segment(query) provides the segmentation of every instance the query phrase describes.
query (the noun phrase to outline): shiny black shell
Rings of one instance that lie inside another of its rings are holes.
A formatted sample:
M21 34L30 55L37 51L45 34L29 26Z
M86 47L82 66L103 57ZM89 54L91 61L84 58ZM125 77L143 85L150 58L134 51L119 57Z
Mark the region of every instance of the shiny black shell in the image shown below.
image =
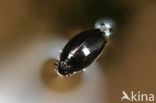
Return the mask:
M89 30L81 32L70 40L65 46L62 51L61 55L60 56L60 60L57 65L58 67L58 73L64 76L68 75L68 76L75 72L79 71L88 66L97 58L102 51L107 41L107 37L105 36L104 32L101 32L100 29L93 29Z

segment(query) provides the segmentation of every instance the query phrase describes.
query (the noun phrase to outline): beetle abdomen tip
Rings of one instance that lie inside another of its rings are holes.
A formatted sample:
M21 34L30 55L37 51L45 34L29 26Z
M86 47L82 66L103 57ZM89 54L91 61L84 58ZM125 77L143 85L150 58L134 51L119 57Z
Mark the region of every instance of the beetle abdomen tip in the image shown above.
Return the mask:
M100 29L102 33L103 31L108 38L112 33L112 28L113 30L115 25L113 20L108 18L103 18L101 19L100 19L96 21L94 26L96 29Z

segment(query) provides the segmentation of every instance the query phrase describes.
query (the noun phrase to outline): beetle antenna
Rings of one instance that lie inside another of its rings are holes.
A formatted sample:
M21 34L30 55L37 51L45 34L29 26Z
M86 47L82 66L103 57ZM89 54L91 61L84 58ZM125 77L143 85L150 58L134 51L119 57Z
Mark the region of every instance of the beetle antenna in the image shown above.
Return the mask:
M58 66L58 63L54 63L55 66Z

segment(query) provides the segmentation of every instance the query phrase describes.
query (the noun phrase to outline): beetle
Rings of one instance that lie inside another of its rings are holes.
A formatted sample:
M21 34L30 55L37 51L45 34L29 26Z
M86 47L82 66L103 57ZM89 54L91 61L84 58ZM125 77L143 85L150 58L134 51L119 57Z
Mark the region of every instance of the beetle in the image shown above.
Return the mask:
M80 32L80 33L75 36L67 43L63 49L61 54L60 55L60 60L56 63L55 64L57 67L57 74L63 76L67 76L67 77L80 71L87 67L95 60L96 60L99 55L100 55L104 48L106 44L111 33L112 29L111 25L109 25L109 23L104 22L100 22L95 25L96 27L92 29Z

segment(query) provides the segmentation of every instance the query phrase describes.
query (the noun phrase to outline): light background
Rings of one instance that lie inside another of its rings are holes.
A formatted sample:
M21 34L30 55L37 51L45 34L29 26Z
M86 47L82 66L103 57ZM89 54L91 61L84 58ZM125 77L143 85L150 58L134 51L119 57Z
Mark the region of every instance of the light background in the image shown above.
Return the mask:
M127 0L128 1L120 0L81 0L77 1L67 0L49 1L51 0L1 0L0 3L0 103L120 103L123 90L130 94L132 90L136 92L139 91L142 93L151 93L156 94L156 84L155 80L156 76L156 13L156 2L153 0L139 0L135 1ZM57 77L53 69L54 69L53 65L54 59L58 57L60 51L63 46L72 36L81 31L92 27L95 21L102 17L112 17L116 22L117 26L116 31L110 40L102 56L85 71L78 74L72 77L64 79Z

